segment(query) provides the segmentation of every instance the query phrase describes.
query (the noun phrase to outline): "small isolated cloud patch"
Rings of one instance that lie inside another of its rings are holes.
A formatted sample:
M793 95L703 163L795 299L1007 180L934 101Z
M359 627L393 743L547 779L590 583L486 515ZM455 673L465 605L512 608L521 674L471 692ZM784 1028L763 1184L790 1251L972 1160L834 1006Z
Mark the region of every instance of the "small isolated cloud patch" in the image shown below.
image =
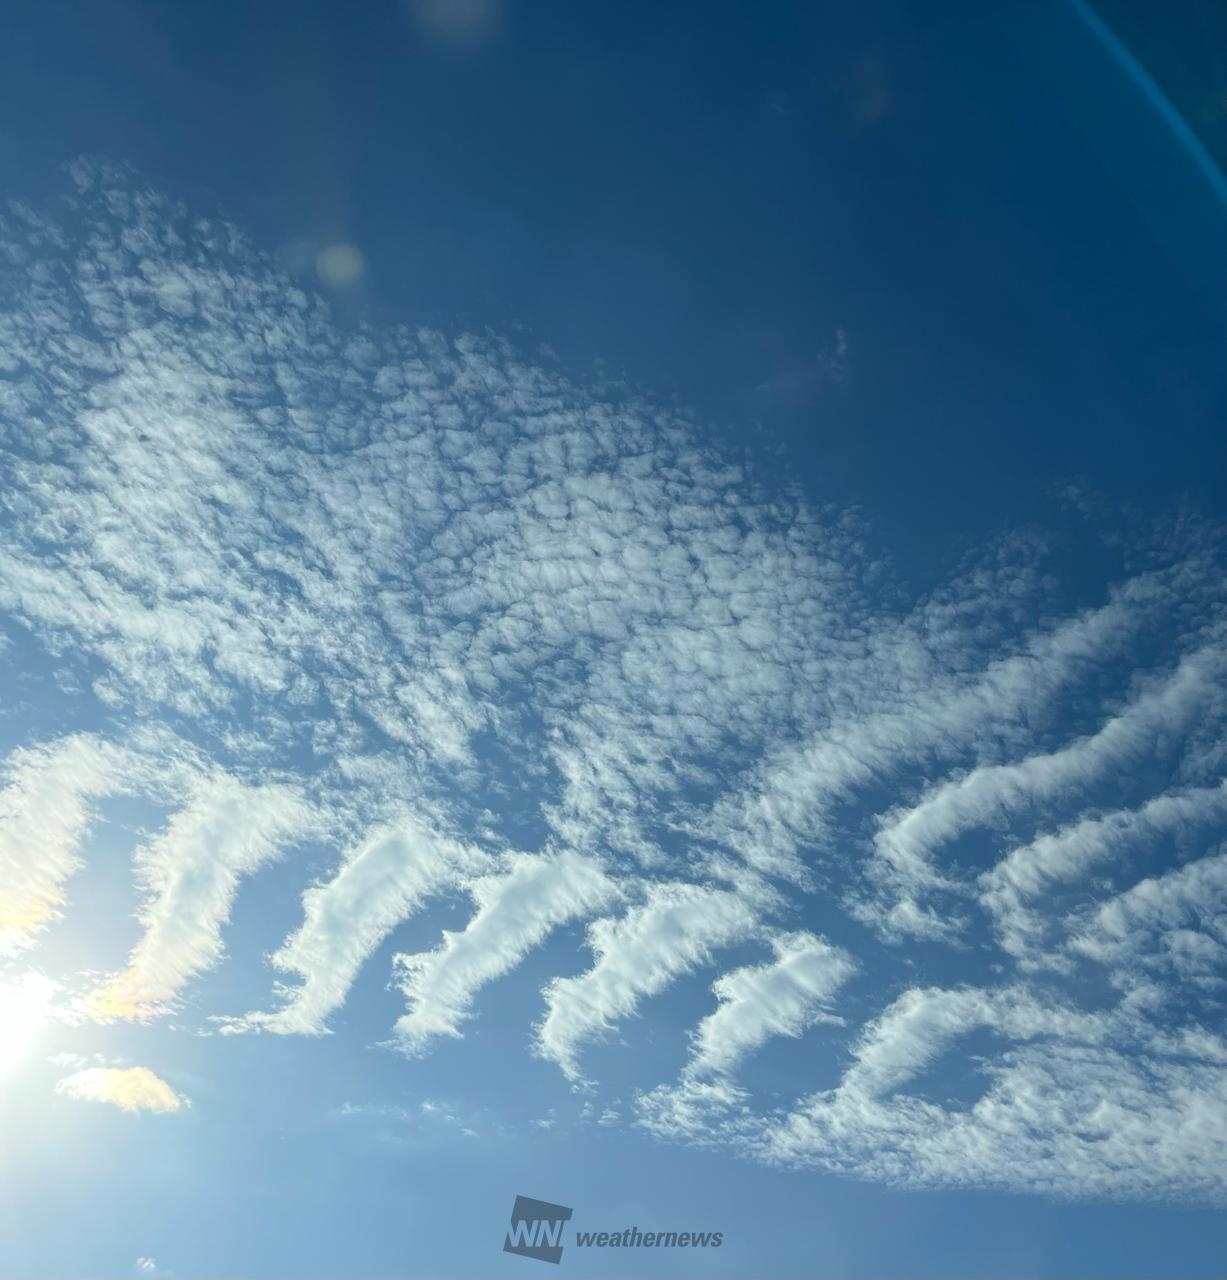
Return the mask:
M56 1086L56 1092L76 1100L108 1103L128 1112L173 1113L190 1104L167 1083L148 1068L138 1066L126 1068L100 1067L84 1069L60 1080Z

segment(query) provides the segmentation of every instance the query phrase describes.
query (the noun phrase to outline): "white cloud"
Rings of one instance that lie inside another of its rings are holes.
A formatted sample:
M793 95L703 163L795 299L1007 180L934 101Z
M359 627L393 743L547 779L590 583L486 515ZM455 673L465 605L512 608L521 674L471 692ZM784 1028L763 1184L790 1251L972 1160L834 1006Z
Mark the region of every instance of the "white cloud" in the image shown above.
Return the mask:
M691 884L661 883L648 886L645 901L621 917L600 919L589 927L588 940L596 959L591 969L576 977L555 979L546 990L547 1013L538 1031L538 1052L558 1064L569 1078L579 1080L578 1053L584 1042L613 1028L616 1023L634 1013L641 999L660 993L677 978L710 961L715 951L751 937L759 928L759 918L752 905L734 893Z
M839 1096L806 1096L786 1122L727 1078L746 1054L824 1014L823 965L755 964L716 978L717 1008L696 1032L694 1071L642 1101L664 1129L782 1163L819 1163L893 1181L1023 1185L1070 1193L1202 1194L1218 1175L1188 1171L1216 1154L1214 1125L1197 1126L1217 1087L1212 979L1223 940L1178 879L1128 896L1158 831L1187 840L1152 795L1199 796L1225 774L1223 679L1212 658L1226 612L1219 534L1183 520L1170 531L1128 531L1111 583L1066 585L1099 603L1070 612L1046 537L1022 532L970 553L957 574L917 598L862 517L808 504L746 468L685 416L621 387L594 392L490 339L334 325L325 306L271 268L236 231L86 164L55 221L21 207L0 215L0 409L15 447L0 456L0 612L55 661L14 687L105 733L29 748L11 759L0 860L6 948L31 945L60 911L99 797L139 792L179 816L137 858L151 880L133 966L145 976L140 1010L163 1013L220 954L221 931L246 874L298 838L292 822L245 828L205 798L219 770L247 797L296 794L337 866L303 894L301 925L276 950L277 1008L232 1019L229 1028L323 1034L376 949L433 894L472 892L474 916L399 966L408 1001L399 1039L412 1049L463 1031L479 990L510 970L560 922L591 917L592 968L548 986L537 1049L577 1080L582 1047L729 947L815 926L843 940L884 992L915 985L915 935L961 948L944 959L974 983L1028 964L1008 932L1024 911L1046 910L1046 951L1121 1001L1112 1018L1083 1011L1033 1034L1023 994L925 996L862 1029ZM984 821L1009 857L984 879L942 863L941 846ZM950 1060L954 1080L979 1071L990 1087L973 1105L927 1098L917 1063ZM1036 1008L1065 1009L1070 974L1040 971L1026 994ZM1097 1089L1123 1102L1117 1138L1087 1137ZM1137 818L1088 811L1118 784ZM1073 723L1104 728L1070 744Z
M503 0L406 0L413 17L423 30L433 36L461 46L480 43L490 38L498 29L502 18Z
M1227 814L1227 781L1213 788L1196 788L1162 794L1136 809L1118 811L1082 820L1012 850L1002 861L979 877L980 901L995 918L1002 947L1024 965L1066 965L1065 958L1043 950L1053 923L1049 916L1027 905L1052 887L1076 882L1090 869L1105 861L1121 859L1127 852L1167 835L1222 821Z
M81 864L80 851L97 798L123 790L123 753L88 735L76 734L42 748L18 750L6 760L6 785L0 793L0 955L12 954L31 945L41 931L62 913L65 883Z
M990 1186L1052 1194L1125 1198L1180 1197L1221 1201L1225 1195L1221 1171L1227 1152L1227 1073L1220 1066L1171 1060L1147 1061L1112 1048L1049 1043L1009 1049L986 1064L987 1090L964 1110L910 1095L885 1098L841 1094L820 1098L749 1139L760 1159L789 1166L832 1168L904 1186Z
M1170 965L1188 979L1205 978L1220 986L1227 985L1227 851L1218 851L1158 876L1146 878L1100 905L1071 939L1070 946L1075 951L1102 962L1126 962L1136 955L1155 963Z
M1221 1202L1227 1195L1222 1170L1227 1148L1227 1075L1220 1045L1202 1045L1194 1035L1158 1048L1136 1042L1137 1022L1118 1014L1088 1014L1017 989L909 990L865 1030L838 1087L802 1099L787 1116L753 1114L742 1092L718 1081L655 1090L639 1098L638 1122L655 1133L711 1146L725 1146L770 1164L841 1171L902 1186L987 1186L1070 1195L1105 1195L1120 1198L1178 1197ZM1006 1046L979 1061L974 1097L957 1099L934 1096L945 1078L933 1068L977 1028L989 1032Z
M70 1052L60 1052L47 1057L47 1061L52 1065L60 1068L79 1067L85 1066L91 1060L84 1055Z
M742 785L719 798L703 830L762 870L808 883L811 873L802 860L803 850L824 861L832 845L831 812L858 793L909 768L997 747L1001 742L1021 741L1032 722L1042 718L1058 691L1121 655L1122 646L1182 589L1183 573L1140 575L1115 592L1108 603L1032 633L1011 637L1012 652L966 672L934 662L931 633L939 635L948 657L955 658L967 640L945 620L951 601L942 602L942 609L920 609L909 626L876 621L869 653L845 650L820 676L841 695L827 722L812 728L798 741L783 741L748 772ZM977 599L987 586L993 592L1016 590L1018 583L964 583L960 607L987 610L990 601Z
M221 930L228 918L240 880L281 855L287 843L307 831L313 815L297 788L286 786L249 787L218 773L196 785L186 807L174 815L165 833L134 855L138 878L151 897L140 918L145 933L130 955L128 968L86 999L86 1008L97 1018L149 1019L173 1008L178 994L194 975L215 965L222 953Z
M229 1023L227 1029L260 1028L284 1034L325 1034L329 1015L341 1006L363 962L396 925L411 915L426 898L483 866L482 855L432 831L410 815L402 815L395 824L370 833L347 855L332 881L307 889L303 897L304 923L272 958L277 968L302 976L301 986L286 990L287 1002L273 1013L253 1013Z
M169 1085L148 1068L137 1066L124 1068L106 1067L87 1068L62 1079L56 1084L56 1092L77 1100L108 1103L128 1112L173 1113L190 1104Z
M885 817L874 840L878 874L896 889L904 903L945 881L930 859L933 851L968 828L1005 822L1016 812L1076 798L1080 790L1099 780L1107 771L1129 769L1170 735L1177 734L1195 717L1208 715L1218 702L1223 672L1222 645L1218 639L1184 659L1170 678L1145 692L1094 734L1057 751L1032 756L1015 763L978 767L958 780L945 783L927 793L918 804ZM883 927L907 929L910 917L896 908L884 914Z
M871 1098L885 1095L917 1075L956 1039L976 1027L989 1027L1017 1041L1052 1035L1097 1041L1104 1035L1101 1020L1014 990L994 991L962 988L958 989L912 989L899 998L862 1035L853 1061L837 1090L842 1097Z
M441 1035L459 1037L474 996L481 986L511 969L557 926L607 907L619 894L616 887L595 862L566 851L556 857L512 856L501 873L476 879L468 888L478 912L461 932L444 931L442 947L426 954L395 956L394 964L411 1008L394 1026L398 1042L409 1052L423 1052L431 1040Z
M846 952L806 932L779 934L770 940L776 958L769 963L735 969L719 977L712 987L720 1002L718 1009L700 1022L694 1034L694 1047L686 1072L694 1077L731 1072L741 1060L773 1036L799 1036L805 1028L819 1021L841 1021L826 1008L835 992L855 972L856 964Z

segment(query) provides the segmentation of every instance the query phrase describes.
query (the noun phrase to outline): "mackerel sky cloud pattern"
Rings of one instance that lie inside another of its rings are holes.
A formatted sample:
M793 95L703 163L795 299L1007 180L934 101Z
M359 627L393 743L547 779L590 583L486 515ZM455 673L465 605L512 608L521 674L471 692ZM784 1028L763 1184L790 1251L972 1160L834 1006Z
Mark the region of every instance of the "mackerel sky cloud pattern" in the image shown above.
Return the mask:
M523 1050L558 1067L558 1090L598 1086L584 1056L680 980L715 973L676 1080L640 1079L627 1124L786 1168L822 1167L903 1186L993 1186L1067 1195L1222 1202L1227 1191L1227 1042L1221 1035L1227 936L1225 604L1221 531L1193 522L1112 532L1113 571L1077 599L1053 577L1042 532L1005 536L923 591L904 583L867 518L815 506L766 480L754 457L721 450L683 413L613 385L587 389L497 338L343 325L223 221L182 208L123 173L79 163L60 207L10 206L0 223L0 427L4 435L0 592L11 664L34 644L54 677L78 689L79 723L32 735L8 756L0 805L0 948L33 955L90 852L99 801L127 794L155 799L171 816L134 855L143 904L126 970L85 978L69 996L78 1017L143 1021L177 1015L198 978L225 962L226 926L251 877L276 864L286 884L308 843L329 849L329 868L297 879L298 924L270 944L262 1006L195 1010L200 1026L234 1035L327 1035L356 980L400 925L446 894L465 903L459 923L419 951L396 950L386 976L405 1003L385 1048L417 1058L470 1033L484 994L566 925L583 930L583 965L547 980ZM744 1064L779 1039L811 1043L826 1082L780 1104L740 1083ZM979 1087L961 1100L934 1095L927 1072L965 1054ZM65 1086L73 1097L106 1097L97 1071ZM960 955L963 977L944 980L937 954Z

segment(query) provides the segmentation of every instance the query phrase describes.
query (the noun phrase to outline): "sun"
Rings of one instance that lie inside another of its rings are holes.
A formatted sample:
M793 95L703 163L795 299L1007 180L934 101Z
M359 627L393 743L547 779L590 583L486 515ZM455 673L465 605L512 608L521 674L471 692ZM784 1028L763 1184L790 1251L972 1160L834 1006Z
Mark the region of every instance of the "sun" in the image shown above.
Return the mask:
M0 1073L7 1073L21 1061L34 1043L40 1030L47 1021L54 984L40 974L28 973L17 979L0 982Z

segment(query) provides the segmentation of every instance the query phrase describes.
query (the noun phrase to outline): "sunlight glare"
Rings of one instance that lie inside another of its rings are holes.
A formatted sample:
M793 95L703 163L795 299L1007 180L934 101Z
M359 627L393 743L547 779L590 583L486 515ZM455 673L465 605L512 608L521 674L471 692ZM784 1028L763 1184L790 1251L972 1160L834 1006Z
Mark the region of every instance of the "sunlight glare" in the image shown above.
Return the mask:
M54 984L40 974L28 973L19 979L0 982L0 1073L8 1073L19 1063L32 1046L47 1019Z

